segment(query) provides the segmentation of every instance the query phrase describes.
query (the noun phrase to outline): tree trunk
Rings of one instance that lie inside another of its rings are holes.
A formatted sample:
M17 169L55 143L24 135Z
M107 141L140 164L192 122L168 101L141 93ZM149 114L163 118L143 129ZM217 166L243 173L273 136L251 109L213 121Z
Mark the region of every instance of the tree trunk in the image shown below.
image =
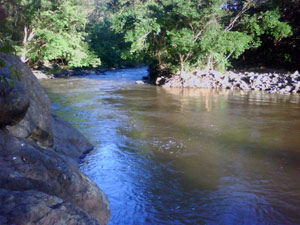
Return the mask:
M184 63L185 65L184 56L183 55L179 55L180 61L180 74L184 74L185 70Z
M163 69L161 57L161 50L159 49L157 53L159 67L161 71Z
M28 59L26 57L26 52L23 50L22 54L20 58L23 63L27 63L28 61Z
M26 55L28 51L27 47L28 43L29 42L34 38L35 34L35 32L33 30L29 32L28 28L27 27L26 25L24 28L23 48L22 51L21 60L23 63L27 63L29 59L27 59Z
M208 58L207 67L207 73L209 73L212 69L213 71L213 69L212 54L210 54Z

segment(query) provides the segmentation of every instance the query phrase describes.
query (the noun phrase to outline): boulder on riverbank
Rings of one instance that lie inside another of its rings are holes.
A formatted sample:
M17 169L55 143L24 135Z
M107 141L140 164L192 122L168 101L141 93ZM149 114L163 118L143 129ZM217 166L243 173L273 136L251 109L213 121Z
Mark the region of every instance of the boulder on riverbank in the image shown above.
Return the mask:
M1 168L0 173L0 224L51 224L55 222L59 224L107 224L110 217L110 209L109 202L105 194L88 178L78 169L77 163L82 155L93 148L86 138L82 135L69 124L57 116L51 114L50 101L43 89L28 67L20 61L17 57L0 53L0 60L5 61L5 67L0 68L0 161Z
M300 77L299 72L282 74L278 73L260 73L248 72L242 73L228 72L223 74L215 71L206 72L200 71L195 71L195 72L178 75L175 75L171 77L158 77L156 81L156 85L161 85L165 87L190 88L218 88L236 90L249 90L262 91L284 93L300 93Z

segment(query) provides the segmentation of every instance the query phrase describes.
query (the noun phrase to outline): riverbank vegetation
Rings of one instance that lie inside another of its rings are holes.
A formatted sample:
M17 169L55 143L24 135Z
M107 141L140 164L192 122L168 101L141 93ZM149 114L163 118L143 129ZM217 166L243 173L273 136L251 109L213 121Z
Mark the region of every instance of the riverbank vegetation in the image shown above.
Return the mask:
M172 73L190 71L196 68L223 70L231 66L261 65L286 67L292 69L298 69L300 62L297 56L300 50L300 40L299 19L300 5L298 1L288 1L272 0L266 1L244 0L167 0L163 1L155 0L75 0L0 0L1 19L0 40L3 49L8 46L18 54L23 61L34 67L50 64L54 64L71 68L86 67L109 67L132 66L142 63L152 64L158 71Z

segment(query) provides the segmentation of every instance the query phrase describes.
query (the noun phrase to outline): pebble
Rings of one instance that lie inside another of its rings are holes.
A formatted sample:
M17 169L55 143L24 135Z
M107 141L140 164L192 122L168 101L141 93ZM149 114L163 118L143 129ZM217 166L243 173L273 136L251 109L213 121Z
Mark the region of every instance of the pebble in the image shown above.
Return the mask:
M144 82L140 80L135 82L137 83L135 84L144 84Z

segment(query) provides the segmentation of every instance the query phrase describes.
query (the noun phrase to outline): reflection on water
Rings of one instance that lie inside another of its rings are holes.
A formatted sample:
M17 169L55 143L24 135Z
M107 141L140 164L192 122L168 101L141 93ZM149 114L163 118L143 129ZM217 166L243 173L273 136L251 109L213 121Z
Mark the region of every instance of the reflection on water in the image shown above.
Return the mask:
M166 89L145 85L135 85L134 81L139 79L147 73L144 68L108 72L106 76L90 76L78 78L42 81L50 95L55 112L69 121L86 135L97 148L82 161L81 169L97 183L107 194L111 200L112 216L110 224L300 224L300 102L299 95L288 95L268 94L261 92L238 92L203 89Z

